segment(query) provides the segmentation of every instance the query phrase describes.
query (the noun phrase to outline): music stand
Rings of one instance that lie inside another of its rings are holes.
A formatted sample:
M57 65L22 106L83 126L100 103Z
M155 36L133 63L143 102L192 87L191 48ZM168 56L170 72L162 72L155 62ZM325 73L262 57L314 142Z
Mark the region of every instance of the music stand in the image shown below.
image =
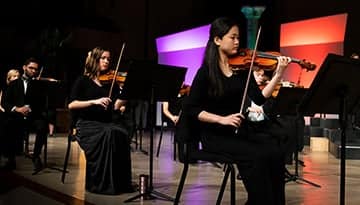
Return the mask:
M35 110L39 113L40 113L44 110L48 111L49 107L48 101L48 97L50 92L54 92L51 89L58 85L58 81L54 82L45 80L32 80L31 83L31 89L28 90L29 94L32 98L30 103L30 107L34 110ZM57 170L55 171L63 172L63 169L49 165L47 159L48 159L47 154L48 148L47 150L48 137L47 135L43 146L43 165L42 169L34 171L31 175L35 175L42 171L46 169ZM27 131L26 135L29 135L29 132Z
M153 183L153 148L154 128L155 124L154 119L154 109L156 101L168 101L176 97L185 78L187 68L157 64L144 61L132 61L130 64L129 70L123 87L122 98L130 100L131 99L137 99L146 100L150 102L149 110L150 128L149 175L149 183L148 188L145 193L141 193L124 201L125 203L130 202L139 198L146 199L151 199L158 198L173 201L175 200L171 197L154 190Z
M345 164L346 134L347 118L348 114L355 112L357 107L360 96L360 88L358 85L358 76L360 76L360 64L359 60L348 58L334 54L328 54L328 55L322 65L308 91L299 105L299 111L305 115L313 115L316 113L335 114L339 114L340 127L341 131L341 156L340 179L340 204L345 205Z
M298 106L308 89L304 88L281 87L277 95L273 104L272 109L273 114L280 115L285 115L296 116L295 119L300 119L301 116L298 111ZM320 188L321 186L317 184L303 178L299 176L298 169L298 165L299 161L298 156L299 144L298 135L296 140L295 145L296 146L294 154L295 166L295 173L291 174L287 169L285 169L288 179L286 182L293 181L295 182L299 180ZM298 133L298 125L299 124L295 123L295 130L296 136Z

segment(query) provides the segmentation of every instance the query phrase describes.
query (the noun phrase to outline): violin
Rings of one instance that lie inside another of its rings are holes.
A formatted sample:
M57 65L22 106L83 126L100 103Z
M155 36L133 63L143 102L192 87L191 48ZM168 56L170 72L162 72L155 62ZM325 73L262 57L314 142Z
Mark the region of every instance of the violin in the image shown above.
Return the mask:
M115 77L115 82L119 84L124 83L127 75L127 72L117 72L116 76L114 70L109 70L108 72L100 75L99 77L99 81L104 84L111 83Z
M179 94L180 96L189 95L190 91L190 87L191 89L190 85L188 85L184 84L184 86L183 84L179 92Z
M259 51L255 53L254 66L256 66L266 71L273 71L276 69L277 65L277 57L282 55L278 52L274 52L272 51L266 52L261 52ZM253 51L249 49L240 49L237 55L233 55L235 56L229 58L229 64L233 69L233 71L245 70L249 68L252 60ZM305 60L295 59L297 58L290 57L292 63L296 63L300 65L301 67L302 68L308 70L306 71L311 71L316 69L316 65Z
M45 77L41 77L44 67L41 67L39 74L36 78L33 79L35 80L49 82L58 83L61 81L53 78Z

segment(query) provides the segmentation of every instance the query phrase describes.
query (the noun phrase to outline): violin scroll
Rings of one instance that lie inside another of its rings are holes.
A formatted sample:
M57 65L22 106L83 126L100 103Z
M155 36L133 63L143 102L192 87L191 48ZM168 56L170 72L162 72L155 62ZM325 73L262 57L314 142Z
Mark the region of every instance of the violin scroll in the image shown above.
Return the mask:
M190 87L191 89L190 85L188 85L184 84L184 86L183 84L179 92L179 93L181 96L188 95L189 95L190 91Z
M305 71L312 71L316 69L316 65L305 60L306 59L301 60L295 59L293 59L290 61L298 63L301 67L302 68L307 70Z

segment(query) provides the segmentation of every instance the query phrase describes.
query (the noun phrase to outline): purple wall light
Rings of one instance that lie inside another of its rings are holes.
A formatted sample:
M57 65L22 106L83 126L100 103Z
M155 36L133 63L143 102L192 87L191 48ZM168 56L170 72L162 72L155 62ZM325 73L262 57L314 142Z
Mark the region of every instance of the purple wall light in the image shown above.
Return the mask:
M156 42L158 57L158 63L160 64L176 66L186 67L188 68L185 79L185 84L191 85L193 79L198 69L201 65L207 41L208 41L209 31L210 25L206 25L200 27L161 37L157 38Z

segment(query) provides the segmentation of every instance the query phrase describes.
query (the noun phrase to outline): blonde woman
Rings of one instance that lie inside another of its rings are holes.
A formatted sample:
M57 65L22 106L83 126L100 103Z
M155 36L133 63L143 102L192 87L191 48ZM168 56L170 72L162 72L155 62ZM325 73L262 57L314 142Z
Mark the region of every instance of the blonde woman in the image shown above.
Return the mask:
M0 146L0 157L3 155L9 159L1 169L3 169L12 170L16 168L15 158L8 154L5 150L9 149L8 148L7 143L4 142L7 140L4 140L7 135L6 124L6 122L5 109L1 106L2 102L2 95L3 93L1 89L0 92L0 137L1 141ZM10 82L17 79L20 75L19 71L15 69L12 69L8 71L6 80L6 84L9 85Z
M10 82L17 79L18 77L19 79L20 73L17 69L10 69L7 74L6 83L8 86ZM1 105L2 93L3 93L1 89L0 91L0 112L5 112L4 108Z
M20 75L20 74L19 70L15 69L10 69L7 74L7 78L6 79L7 85L12 81L18 79Z

